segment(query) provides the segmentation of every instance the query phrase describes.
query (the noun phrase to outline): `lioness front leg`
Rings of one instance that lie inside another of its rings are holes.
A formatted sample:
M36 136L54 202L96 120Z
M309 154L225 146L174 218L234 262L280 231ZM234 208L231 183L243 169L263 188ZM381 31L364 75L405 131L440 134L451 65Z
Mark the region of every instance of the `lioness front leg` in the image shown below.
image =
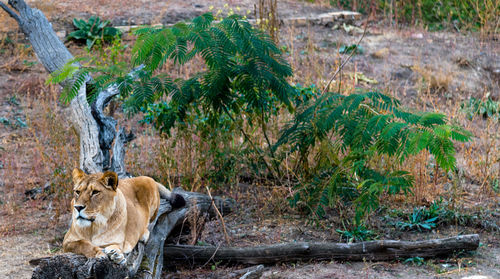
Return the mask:
M87 258L91 258L95 257L98 258L107 257L107 255L103 252L101 248L94 245L90 242L86 240L77 240L79 241L75 241L64 243L63 244L63 250L66 252L71 252L77 254L81 254L87 257Z
M126 263L126 259L119 246L117 245L110 245L104 248L104 253L114 262L118 264L124 264Z

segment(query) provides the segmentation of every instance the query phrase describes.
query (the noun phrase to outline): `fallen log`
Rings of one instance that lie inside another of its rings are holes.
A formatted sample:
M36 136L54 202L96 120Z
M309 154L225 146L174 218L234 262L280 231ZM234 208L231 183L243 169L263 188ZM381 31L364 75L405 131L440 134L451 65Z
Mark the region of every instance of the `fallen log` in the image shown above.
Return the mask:
M177 187L173 192L182 195L186 201L186 205L178 209L174 210L166 200L161 200L161 203L157 219L150 225L149 229L151 233L149 239L146 244L139 242L132 252L127 255L127 265L121 266L113 263L108 259L88 259L83 256L70 253L47 258L38 259L29 261L34 264L38 264L33 273L32 278L36 279L69 278L106 278L110 279L135 278L160 278L164 261L163 258L163 251L164 243L167 238L176 227L183 225L185 220L190 214L194 214L202 216L206 213L211 219L217 215L217 209L223 215L230 213L234 208L234 202L229 199L225 199L218 197L211 198L207 195L199 193L185 191Z
M477 250L479 243L479 235L473 234L440 239L413 241L384 240L355 243L335 243L311 242L291 243L252 247L223 247L179 245L165 245L164 256L165 265L180 264L204 264L210 261L237 264L274 264L280 262L290 262L314 260L328 260L359 261L363 260L376 261L399 260L415 257L430 258L451 255L456 252Z

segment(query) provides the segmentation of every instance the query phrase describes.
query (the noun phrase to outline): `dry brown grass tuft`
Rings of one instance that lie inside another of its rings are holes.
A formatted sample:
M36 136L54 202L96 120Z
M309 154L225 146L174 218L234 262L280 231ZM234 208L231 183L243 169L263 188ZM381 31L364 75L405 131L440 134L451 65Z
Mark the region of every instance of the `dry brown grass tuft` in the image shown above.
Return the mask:
M429 93L440 93L448 91L450 85L454 78L454 73L446 69L440 68L436 70L429 66L416 65L411 68L416 72L419 73L422 79L422 82L425 86L425 90Z
M8 32L14 30L16 30L18 27L17 22L13 19L6 13L2 11L0 14L0 32Z

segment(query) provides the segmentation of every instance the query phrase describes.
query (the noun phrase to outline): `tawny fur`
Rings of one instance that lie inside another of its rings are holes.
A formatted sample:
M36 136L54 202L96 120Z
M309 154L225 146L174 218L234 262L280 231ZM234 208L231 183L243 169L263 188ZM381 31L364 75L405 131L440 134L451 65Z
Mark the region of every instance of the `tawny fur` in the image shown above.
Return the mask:
M129 253L139 241L146 241L149 236L148 224L156 218L160 203L160 192L162 197L168 198L171 193L162 185L156 182L152 178L144 176L118 180L116 173L108 172L88 175L76 168L73 172L73 177L75 196L71 203L73 212L72 224L63 241L63 248L65 252L71 252L84 255L88 257L108 257L118 263L124 263L125 259L123 253ZM77 209L80 205L86 207L79 213Z

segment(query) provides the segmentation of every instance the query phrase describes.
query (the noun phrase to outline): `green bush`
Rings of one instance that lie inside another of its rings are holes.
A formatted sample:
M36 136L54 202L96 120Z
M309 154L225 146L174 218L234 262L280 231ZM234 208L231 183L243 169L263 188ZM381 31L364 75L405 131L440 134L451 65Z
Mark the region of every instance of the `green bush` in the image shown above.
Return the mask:
M299 163L296 172L301 174L301 178L295 187L295 194L290 201L292 206L299 206L313 212L320 218L324 215L325 207L330 207L339 202L354 206L356 210L356 224L360 224L364 215L378 208L380 198L386 194L410 193L414 178L407 172L401 170L397 162L402 162L408 157L426 150L433 155L438 165L447 171L455 168L455 151L452 140L469 141L470 133L457 126L447 123L444 115L430 112L410 112L400 107L400 102L377 91L346 96L335 93L327 93L314 100L308 102L298 108L293 120L287 124L274 148L287 144L291 152L297 152Z
M469 119L473 119L476 115L480 115L484 118L489 118L496 119L500 122L500 102L496 102L489 98L484 101L471 97L468 101L461 104L461 109L466 115Z
M388 222L390 224L403 231L413 231L417 230L419 231L430 230L439 226L451 224L458 225L470 225L477 222L478 216L476 215L470 215L462 213L456 209L450 209L449 203L441 198L432 202L429 206L417 207L413 208L412 213L405 213L399 210L394 210L389 214L393 217L388 216L384 217ZM396 221L392 218L395 217Z
M341 239L345 239L347 243L358 242L373 240L377 238L377 236L375 232L371 230L368 230L366 227L362 225L358 225L349 230L343 230L337 229L336 232L340 234L341 238Z
M430 230L437 227L436 222L439 216L434 216L428 213L425 208L415 208L409 216L407 221L396 222L396 227L404 231L419 230L417 231Z
M418 257L414 257L408 258L402 262L405 264L407 264L417 266L422 266L425 262L424 258L420 257L416 256Z
M116 28L108 26L111 22L107 20L102 22L99 17L95 16L91 16L87 22L81 19L73 19L73 25L77 30L70 33L67 37L68 40L84 41L89 51L95 43L104 42L111 42L116 36L120 37L122 33Z

